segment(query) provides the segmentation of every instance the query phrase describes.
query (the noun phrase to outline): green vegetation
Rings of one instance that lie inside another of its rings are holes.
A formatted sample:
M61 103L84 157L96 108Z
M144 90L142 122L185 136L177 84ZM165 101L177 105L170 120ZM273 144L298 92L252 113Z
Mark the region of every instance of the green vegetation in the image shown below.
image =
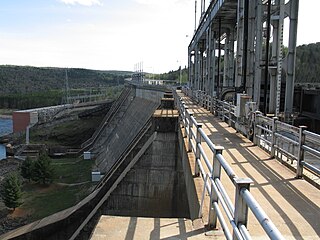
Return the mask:
M74 186L64 186L57 184L53 184L48 187L48 186L39 185L35 184L28 184L24 186L24 199L25 203L20 207L28 213L28 219L30 222L50 215L70 207L74 205L80 201L88 195L91 183L86 183L86 184Z
M47 154L42 152L37 160L32 160L31 158L27 157L25 161L23 162L21 166L20 171L21 176L29 181L31 180L35 182L40 182L43 184L47 184L52 182L54 177L54 170L52 166L51 160Z
M85 160L78 158L61 158L59 159L51 159L51 166L54 173L53 181L50 185L31 182L27 182L23 187L24 194L23 195L24 204L20 208L28 214L28 220L33 221L42 218L72 206L77 203L89 194L92 185L91 181L91 170L93 162L91 161Z
M89 119L81 119L71 120L67 122L61 124L46 128L32 128L30 132L30 141L33 143L40 143L50 145L60 145L78 148L85 140L91 137L96 128L100 124L102 117L92 117Z
M319 79L320 73L320 42L316 43L299 46L297 47L296 62L296 83L320 83L320 77Z
M0 108L11 109L27 109L58 105L66 103L64 90L48 90L43 92L21 93L6 93L0 95ZM110 99L115 99L120 93L123 87L122 85L118 86L109 86L105 88L93 88L89 90L87 89L70 89L69 96L77 96L93 94L105 94L103 95Z
M19 109L27 109L62 104L66 102L65 95L65 89L66 69L58 68L43 68L19 66L12 66L6 65L4 66L0 66L0 85L5 87L0 88L0 108ZM103 93L107 92L108 98L114 98L121 89L118 87L124 85L124 79L131 76L131 72L117 71L102 71L83 69L68 69L68 77L69 95L74 96L91 94Z
M31 164L31 179L36 182L40 182L43 184L47 184L52 182L53 180L54 174L54 170L51 163L51 159L49 158L47 154L41 153L38 159Z
M73 158L64 158L63 160L59 159L52 160L52 164L54 168L55 173L55 177L54 181L62 183L66 183L69 184L83 182L90 181L91 177L90 172L91 174L92 161L75 159Z
M0 89L0 94L8 93L12 94L17 93L46 92L50 90L65 89L66 69L62 68L44 68L25 66L20 66L2 65L0 68L0 82L1 86L7 86ZM115 71L103 71L71 68L67 69L68 75L68 84L70 89L75 89L92 87L96 88L100 87L113 86L123 84L126 77L131 76L131 72Z
M20 173L22 177L26 179L30 182L32 178L33 171L34 165L34 161L29 157L27 157L23 162L20 168Z
M10 208L14 210L22 204L21 197L22 199L21 184L19 177L16 173L10 173L5 179L2 185L1 192L1 197L6 207Z
M150 73L146 74L146 78L153 79L170 80L176 81L178 84L180 81L180 76L181 76L181 80L182 84L187 83L188 81L188 70L186 66L185 68L180 71L180 67L178 70L174 70L167 72L169 73L156 74L152 74ZM181 75L180 74L181 72Z

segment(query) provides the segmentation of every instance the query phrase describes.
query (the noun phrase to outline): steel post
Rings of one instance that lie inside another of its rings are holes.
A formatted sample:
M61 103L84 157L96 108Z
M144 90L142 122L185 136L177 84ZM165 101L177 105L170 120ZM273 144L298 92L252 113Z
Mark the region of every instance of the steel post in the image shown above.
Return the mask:
M302 178L303 174L303 167L304 155L304 151L303 146L305 142L305 134L302 132L308 128L305 126L300 126L299 129L299 139L298 152L297 167L296 174L296 178Z
M214 208L214 203L217 202L218 202L218 197L215 193L212 186L211 187L211 191L210 202L208 220L208 227L211 229L216 228L217 222L217 216L216 211ZM216 156L223 153L221 152L225 149L221 146L216 146L214 151L213 160L213 164L212 173L211 173L213 181L215 181L215 179L220 179L221 173L221 164L217 158Z
M195 158L196 156L195 161L195 174L194 174L197 178L199 175L199 171L198 160L200 160L200 151L199 146L201 143L201 135L199 129L203 127L202 126L201 124L197 124L196 126L197 130L196 135L196 149Z
M275 153L276 137L275 135L277 131L277 126L276 122L278 119L277 117L273 117L272 122L272 127L271 125L272 130L271 143L271 151L270 155L272 158L275 157Z
M236 188L235 199L235 206L234 219L235 223L238 228L242 225L247 226L248 218L248 207L245 201L241 195L241 191L246 190L250 190L250 185L253 181L251 179L245 178L235 178L234 180ZM233 239L237 239L235 232L233 234Z

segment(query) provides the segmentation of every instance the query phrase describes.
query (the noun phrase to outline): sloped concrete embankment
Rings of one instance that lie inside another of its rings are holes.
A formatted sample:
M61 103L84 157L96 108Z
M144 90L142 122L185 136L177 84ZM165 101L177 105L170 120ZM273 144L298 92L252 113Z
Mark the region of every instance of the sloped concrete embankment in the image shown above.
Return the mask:
M68 239L79 227L79 226L99 203L104 196L111 184L103 184L103 186L96 190L91 194L76 205L70 208L47 217L12 231L0 237L0 239ZM118 145L115 145L117 150L115 151L113 157L117 154L120 156L124 154L121 151L126 151L130 144L130 140L135 141L140 138L134 135L142 134L141 131L148 121L154 110L159 104L159 102L136 98L134 104L130 105L129 110L124 112L127 115L122 117L130 119L122 119L123 123L116 125L119 130L122 124L126 124L126 126L130 126L130 122L134 122L134 129L137 131L132 131L130 127L123 131L120 138L127 138L126 145L122 145L120 141ZM131 131L131 135L128 139L125 133ZM112 131L113 134L119 137L116 131ZM143 146L143 141L138 143ZM140 115L138 111L143 112ZM131 96L130 103L133 97Z
M183 169L178 142L177 128L178 114L172 110L160 111L157 121L153 115L152 126L149 119L159 104L137 96L132 102L115 128L110 135L113 144L108 143L100 157L100 168L107 172L105 177L92 194L73 207L20 228L0 237L2 239L69 239L72 235L79 239L88 239L96 221L101 214L109 214L133 216L164 217L190 217L188 205L193 205L188 200ZM172 129L160 127L161 123L168 124L170 121ZM165 112L167 116L161 116Z
M94 153L96 157L96 165L99 171L103 172L107 172L110 168L120 156L124 150L125 150L145 124L152 115L155 110L159 105L158 103L141 98L136 97L132 102L122 117L113 129L110 135L105 140L104 144L100 145L99 149Z

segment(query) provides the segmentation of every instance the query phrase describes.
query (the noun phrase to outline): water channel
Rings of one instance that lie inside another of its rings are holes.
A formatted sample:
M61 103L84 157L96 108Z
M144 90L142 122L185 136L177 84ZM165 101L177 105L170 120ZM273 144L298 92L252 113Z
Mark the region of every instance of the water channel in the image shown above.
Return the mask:
M0 118L0 137L10 133L12 132L12 119L2 118ZM4 145L0 144L0 160L5 159L6 157L6 150Z

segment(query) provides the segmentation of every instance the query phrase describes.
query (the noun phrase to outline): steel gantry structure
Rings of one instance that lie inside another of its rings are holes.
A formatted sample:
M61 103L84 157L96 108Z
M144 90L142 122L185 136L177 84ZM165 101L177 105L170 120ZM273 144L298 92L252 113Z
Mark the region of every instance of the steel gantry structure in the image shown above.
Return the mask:
M257 105L263 113L274 113L277 117L282 110L285 114L287 120L292 113L295 71L295 62L299 0L213 0L208 2L201 0L201 11L199 23L188 48L189 82L190 88L195 91L199 91L222 100L227 92L246 93ZM284 22L287 17L289 24L289 32L288 43L283 43ZM280 107L280 98L284 97L284 106ZM281 86L285 87L285 94L281 94ZM288 46L284 52L284 45Z

